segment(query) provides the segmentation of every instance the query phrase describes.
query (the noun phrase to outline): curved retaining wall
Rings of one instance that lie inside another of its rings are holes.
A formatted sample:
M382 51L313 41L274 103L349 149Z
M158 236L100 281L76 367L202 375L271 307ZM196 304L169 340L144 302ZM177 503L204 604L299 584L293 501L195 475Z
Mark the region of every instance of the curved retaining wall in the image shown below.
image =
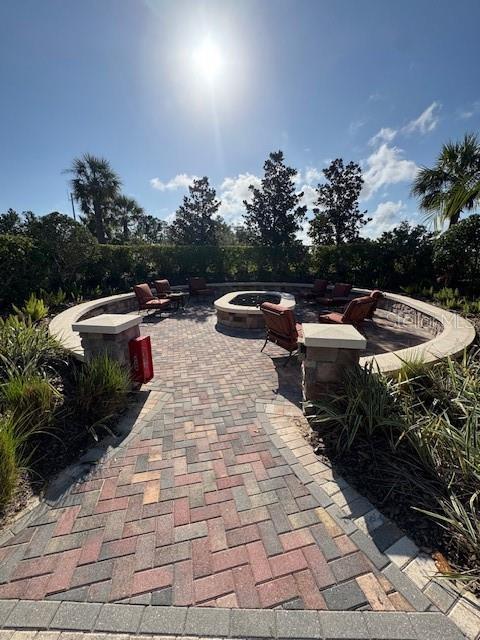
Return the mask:
M475 337L475 330L472 324L461 316L430 304L397 294L385 293L385 298L380 302L379 308L392 315L392 321L401 321L408 324L414 324L432 334L432 339L417 346L386 353L363 357L359 360L361 365L372 363L374 367L383 373L392 374L402 366L402 361L419 359L430 364L448 356L456 356L472 343ZM125 293L79 304L64 311L53 318L50 324L50 333L59 339L78 359L83 360L83 351L78 333L72 331L72 323L104 313L124 313L138 310L134 293ZM270 289L299 293L303 290L311 288L313 284L280 282L231 282L227 283L211 283L217 289L242 290ZM370 293L365 289L354 289L353 294ZM173 290L182 290L186 287L172 287Z

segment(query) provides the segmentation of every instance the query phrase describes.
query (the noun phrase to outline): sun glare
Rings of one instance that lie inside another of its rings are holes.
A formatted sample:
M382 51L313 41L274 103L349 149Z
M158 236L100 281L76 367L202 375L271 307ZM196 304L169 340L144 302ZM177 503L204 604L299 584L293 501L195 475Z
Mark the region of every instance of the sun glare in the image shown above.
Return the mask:
M211 39L205 39L202 43L193 53L193 61L195 66L199 73L211 82L215 80L221 71L223 66L224 61L221 50L219 48Z

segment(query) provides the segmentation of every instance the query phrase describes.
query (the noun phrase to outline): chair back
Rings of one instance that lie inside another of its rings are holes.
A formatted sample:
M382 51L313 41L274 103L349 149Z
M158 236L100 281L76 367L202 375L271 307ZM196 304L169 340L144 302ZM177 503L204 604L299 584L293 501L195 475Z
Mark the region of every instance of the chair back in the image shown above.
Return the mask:
M293 311L282 306L267 302L263 302L260 307L264 317L267 333L271 334L287 342L296 342L298 338L298 334L296 326L295 317Z
M169 282L166 278L161 280L155 280L154 282L157 293L158 296L162 293L170 293L171 291L171 287Z
M154 299L154 297L147 283L141 283L143 284L134 285L133 289L137 299L138 305L139 303L140 308L144 307L147 302Z
M354 299L353 299L348 305L343 314L342 319L343 323L352 324L357 324L363 322L369 315L373 306L376 304L376 300L370 296L366 296Z
M203 277L193 277L189 279L189 285L190 291L193 291L204 290L208 288L207 282L205 278Z
M335 283L332 294L333 299L334 298L338 298L336 297L344 298L348 296L349 295L352 288L352 284L340 283Z
M314 282L313 287L311 291L312 293L321 295L325 294L328 285L328 281L323 279L315 279Z
M370 297L376 302L372 306L368 315L367 318L372 319L375 312L377 308L379 301L385 297L383 293L379 290L374 290L370 293Z

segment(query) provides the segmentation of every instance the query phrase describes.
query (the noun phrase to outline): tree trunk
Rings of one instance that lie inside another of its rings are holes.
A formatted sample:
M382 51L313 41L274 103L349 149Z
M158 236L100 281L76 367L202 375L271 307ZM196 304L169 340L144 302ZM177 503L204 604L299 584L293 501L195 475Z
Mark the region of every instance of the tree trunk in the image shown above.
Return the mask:
M94 202L93 206L94 210L95 222L95 234L99 243L106 244L106 238L104 224L103 219L102 210L98 203Z

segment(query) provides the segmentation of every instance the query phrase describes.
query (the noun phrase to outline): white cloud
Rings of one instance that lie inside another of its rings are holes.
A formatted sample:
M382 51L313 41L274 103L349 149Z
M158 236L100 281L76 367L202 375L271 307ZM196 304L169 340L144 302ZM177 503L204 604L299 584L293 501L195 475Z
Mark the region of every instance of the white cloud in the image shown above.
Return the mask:
M306 206L310 210L315 206L315 202L317 198L317 194L316 189L312 186L308 184L304 184L299 191L303 191L303 196L300 202L300 206Z
M388 127L380 129L377 134L376 134L370 139L368 144L371 146L375 146L377 144L385 142L391 142L395 137L398 131Z
M305 183L309 185L317 184L323 180L324 176L322 171L314 167L307 167L304 175L305 177Z
M354 135L366 124L366 120L355 120L357 121L352 121L349 125L349 131L350 135Z
M376 191L385 186L402 182L411 181L418 171L418 167L413 161L402 158L403 151L397 147L388 146L385 142L369 156L363 163L366 168L363 175L364 181L361 197L365 200L371 197Z
M470 107L463 109L462 109L457 112L460 119L469 119L474 116L480 113L480 101L475 101Z
M422 112L418 118L411 121L403 127L402 131L408 134L416 132L423 134L425 134L435 129L439 121L439 117L438 112L441 107L440 103L435 101Z
M392 229L399 222L399 218L398 214L402 212L406 209L406 205L400 200L398 202L388 201L379 203L376 209L370 214L372 219L365 228L365 231L368 235L368 237L376 237L385 231Z
M224 179L219 189L218 196L222 202L219 212L228 222L233 222L237 223L241 222L241 215L244 211L243 200L251 200L251 192L248 187L251 185L258 186L262 183L259 177L249 173L245 173L234 177L228 177Z
M158 177L152 178L150 181L151 186L155 189L162 191L171 191L179 189L185 189L192 184L193 180L197 178L196 176L183 173L177 175L173 178L166 182L161 181Z

